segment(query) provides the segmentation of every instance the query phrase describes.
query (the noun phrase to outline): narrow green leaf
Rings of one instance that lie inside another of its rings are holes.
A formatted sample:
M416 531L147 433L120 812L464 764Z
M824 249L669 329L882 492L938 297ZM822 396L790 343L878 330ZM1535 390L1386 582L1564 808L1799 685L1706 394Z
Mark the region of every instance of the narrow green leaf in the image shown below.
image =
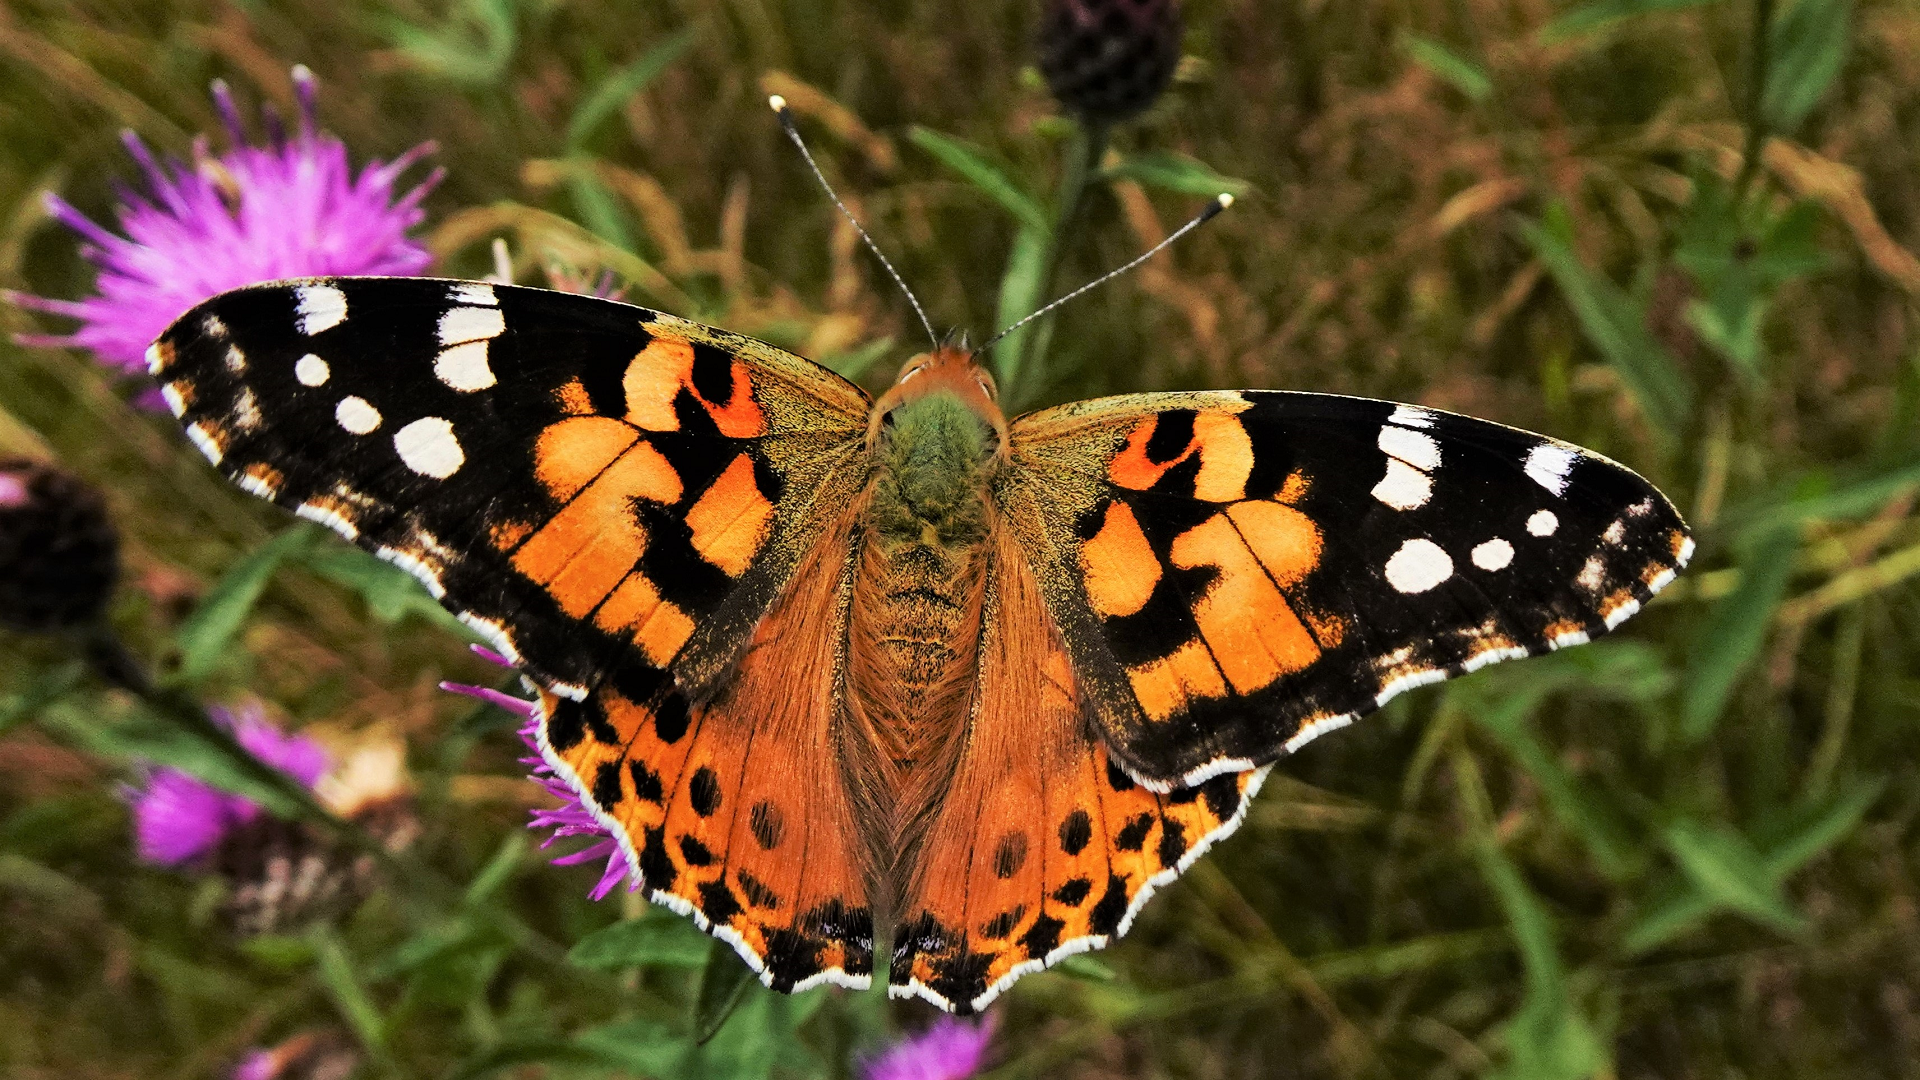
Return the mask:
M1245 180L1221 175L1204 163L1186 155L1168 151L1154 151L1129 157L1099 172L1097 177L1104 181L1128 179L1165 190L1210 198L1225 192L1240 197L1252 189L1253 185Z
M282 563L303 553L318 538L319 530L303 522L285 530L231 566L180 628L175 639L181 655L180 677L192 683L201 680L218 666L271 578Z
M599 970L617 970L636 967L664 967L696 969L705 967L714 942L684 918L650 914L640 918L621 921L582 938L568 954L569 961L578 966ZM740 967L745 967L729 953L724 959Z
M300 561L307 569L354 592L367 604L369 612L383 625L394 625L409 617L418 617L464 637L471 638L472 633L427 592L423 584L411 574L360 549L342 544L316 544Z
M1536 710L1545 694L1521 694L1469 711L1469 715L1493 736L1538 785L1556 820L1579 836L1602 873L1614 881L1624 881L1638 873L1644 861L1619 811L1587 784L1567 770L1532 730L1527 718Z
M1681 429L1691 411L1693 392L1674 360L1647 327L1640 306L1615 284L1584 266L1572 247L1572 225L1563 206L1550 207L1540 224L1522 223L1524 235L1568 301L1590 343L1616 369L1657 431L1672 433Z
M693 1021L695 1041L703 1046L712 1039L740 1005L754 979L753 975L730 945L716 938L709 941L698 993L694 1004Z
M998 167L990 162L982 149L957 138L915 124L908 134L913 143L967 180L976 188L996 201L1026 228L1046 232L1049 228L1047 217L1039 201L1022 190Z
M385 1043L385 1025L378 1009L367 995L354 972L351 960L339 938L331 930L320 930L313 935L318 978L362 1044L377 1056L383 1051Z
M1108 983L1119 981L1120 976L1114 969L1098 960L1083 954L1068 956L1054 965L1053 970L1063 975L1089 982Z
M1800 0L1775 19L1769 30L1767 46L1771 55L1761 107L1771 130L1791 134L1826 94L1843 68L1849 43L1852 6L1850 0Z
M1398 43L1414 62L1459 91L1469 99L1476 102L1484 101L1491 95L1493 87L1490 79L1481 66L1459 55L1439 41L1409 32L1401 32Z
M682 1077L696 1075L686 1064L693 1047L690 1040L657 1021L644 1019L635 1019L605 1025L582 1032L574 1038L576 1044L608 1065L642 1076L657 1077Z
M1808 815L1779 840L1766 848L1764 859L1769 874L1776 880L1782 880L1854 830L1860 820L1886 787L1880 781L1862 781L1854 784L1810 811Z
M1744 837L1730 831L1709 829L1695 822L1680 821L1666 829L1665 838L1681 869L1706 897L1786 933L1795 933L1805 928L1805 918L1793 910L1781 893L1778 881L1758 852Z
M634 236L617 199L586 161L579 161L576 167L567 171L566 186L577 211L580 223L599 239L624 252L636 252Z
M1000 286L997 314L999 327L1008 327L1037 310L1041 303L1048 259L1049 232L1042 228L1023 228L1016 236ZM1030 359L1027 350L1034 344L1036 325L1048 321L1043 319L1008 334L994 348L994 372L1003 400L1013 405L1021 402L1024 389L1021 378L1033 379L1025 370Z
M508 832L492 857L468 885L463 898L464 905L469 908L483 904L508 882L519 867L528 846L527 834L519 829Z
M1708 737L1716 727L1735 686L1762 649L1770 629L1773 612L1783 600L1792 575L1794 559L1800 541L1797 527L1781 527L1744 546L1739 561L1741 576L1736 590L1717 602L1696 640L1697 644L1689 660L1681 707L1681 736L1692 743Z
M577 107L567 127L566 140L569 150L579 151L602 122L615 113L630 99L640 92L690 47L697 38L697 27L688 26L665 39L633 62L607 76Z
M414 67L427 73L476 88L496 85L506 74L517 45L517 16L515 0L467 0L444 28L419 27L396 19L386 22L385 35Z
M1604 27L1621 20L1654 12L1678 10L1708 4L1714 0L1597 0L1572 9L1548 23L1539 33L1539 39L1544 43L1550 44Z
M242 795L266 807L273 815L289 819L300 815L302 808L277 787L257 776L249 764L238 760L225 748L165 718L142 713L122 723L110 725L99 724L90 717L77 724L59 723L62 730L87 745L92 752L139 764L173 767L224 791Z
M30 721L43 709L62 698L79 683L86 673L85 664L75 661L32 673L24 690L0 696L0 736L19 724Z

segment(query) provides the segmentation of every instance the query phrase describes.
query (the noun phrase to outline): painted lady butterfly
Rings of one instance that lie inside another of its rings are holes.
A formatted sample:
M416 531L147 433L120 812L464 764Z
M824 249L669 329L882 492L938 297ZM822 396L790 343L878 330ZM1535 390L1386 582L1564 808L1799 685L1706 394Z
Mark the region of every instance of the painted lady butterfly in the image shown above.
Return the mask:
M1693 542L1670 502L1632 471L1570 445L1476 419L1354 397L1260 391L1147 394L1085 401L1005 419L990 375L951 347L913 358L878 402L825 368L756 340L605 299L516 287L423 279L318 279L253 286L212 299L184 316L151 348L151 368L194 442L233 481L403 566L540 685L541 751L623 845L646 893L728 941L772 988L868 985L878 928L891 928L891 989L962 1013L981 1009L1021 975L1122 936L1149 896L1234 828L1275 760L1417 685L1587 640L1626 620L1687 561Z

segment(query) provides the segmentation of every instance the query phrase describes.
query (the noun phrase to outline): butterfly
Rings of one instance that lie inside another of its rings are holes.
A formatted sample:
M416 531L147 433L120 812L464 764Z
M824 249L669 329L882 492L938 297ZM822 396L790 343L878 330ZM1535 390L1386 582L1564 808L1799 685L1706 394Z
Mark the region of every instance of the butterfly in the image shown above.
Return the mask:
M233 481L405 568L537 685L540 752L623 847L639 888L732 945L765 984L782 991L870 984L877 948L888 949L890 991L963 1013L979 1011L1021 976L1123 936L1151 895L1237 826L1273 762L1414 686L1585 641L1617 626L1676 575L1693 550L1687 527L1662 493L1623 466L1560 441L1460 415L1355 397L1264 391L1150 393L1076 402L1007 419L990 374L962 347L915 356L878 400L821 365L731 332L597 297L459 280L329 278L261 284L215 297L186 314L151 347L150 368L193 442Z

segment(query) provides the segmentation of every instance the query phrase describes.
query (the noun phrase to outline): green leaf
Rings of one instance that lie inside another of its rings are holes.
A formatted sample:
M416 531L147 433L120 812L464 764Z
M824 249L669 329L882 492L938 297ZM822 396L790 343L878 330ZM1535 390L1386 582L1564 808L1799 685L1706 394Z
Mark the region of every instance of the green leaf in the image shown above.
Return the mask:
M458 14L444 28L428 29L395 19L386 23L385 34L406 60L423 72L476 88L494 86L505 77L517 44L517 17L515 0L465 0Z
M143 712L121 723L110 725L86 722L59 725L96 753L146 765L174 767L222 791L242 795L260 804L276 816L289 819L299 817L303 809L282 791L252 771L259 763L237 761L235 753L167 718Z
M1693 392L1675 362L1648 329L1640 305L1610 281L1586 268L1572 248L1572 223L1563 206L1551 206L1540 224L1522 223L1524 235L1570 304L1588 340L1622 377L1656 431L1668 433L1680 431L1691 411Z
M636 967L664 967L698 969L706 965L714 941L684 918L650 914L640 918L621 921L587 936L579 941L568 954L569 961L578 966L599 970L617 970ZM730 952L724 959L737 967L745 968Z
M1770 129L1791 134L1826 94L1843 68L1849 43L1852 6L1850 0L1801 0L1775 19L1769 30L1767 46L1771 54L1761 108Z
M600 124L624 106L627 101L640 92L691 46L697 37L697 27L689 26L670 36L633 62L607 76L576 108L567 128L566 141L568 148L575 151L581 149Z
M1548 44L1604 27L1621 20L1655 12L1678 10L1709 4L1714 0L1596 0L1570 10L1547 24L1539 33L1539 40Z
M1514 866L1483 826L1473 849L1484 879L1493 887L1518 946L1527 978L1524 1002L1504 1032L1509 1056L1507 1067L1497 1074L1517 1080L1586 1080L1607 1065L1603 1044L1572 1001L1549 915Z
M1664 837L1686 877L1708 898L1786 933L1796 933L1806 927L1805 918L1792 909L1781 892L1778 879L1746 838L1727 830L1711 830L1695 822L1681 820L1668 828Z
M605 1025L587 1030L576 1036L575 1043L610 1066L648 1077L679 1077L696 1075L687 1067L687 1059L693 1048L690 1040L656 1020L635 1019Z
M528 845L527 834L519 829L508 832L488 862L467 886L462 903L470 909L483 904L508 882L519 867Z
M1592 786L1566 769L1534 732L1527 721L1546 695L1542 693L1515 695L1468 710L1468 715L1489 732L1538 785L1556 820L1579 836L1602 873L1616 882L1636 875L1644 862L1621 813Z
M228 654L231 644L275 572L283 562L303 554L319 537L319 529L301 522L285 530L232 565L178 630L175 641L181 654L180 677L189 682L197 682L211 673Z
M745 997L750 985L757 985L752 973L729 944L715 938L710 939L693 1013L694 1038L697 1044L705 1045L717 1034Z
M1022 190L998 167L990 162L982 149L964 141L916 124L908 134L913 143L968 181L976 188L996 201L1025 227L1046 233L1050 228L1047 216L1039 201Z
M888 336L862 346L852 351L822 358L820 362L845 378L856 381L894 348L894 337Z
M1784 835L1766 847L1764 858L1769 875L1776 881L1781 881L1854 830L1861 819L1886 787L1880 781L1861 781L1821 803L1807 808L1783 831Z
M1759 654L1766 640L1774 612L1785 597L1800 540L1798 528L1784 525L1742 546L1739 561L1741 577L1734 591L1716 603L1698 637L1688 665L1681 706L1681 734L1688 742L1697 742L1713 732L1739 679Z
M385 1024L377 1008L365 992L353 970L352 962L338 937L330 930L320 930L313 935L318 978L364 1047L378 1056L385 1044Z
M1414 62L1453 87L1472 101L1481 102L1491 95L1493 87L1490 79L1481 66L1459 55L1437 40L1404 31L1399 35L1398 43Z
M567 171L565 183L578 213L579 221L596 237L621 251L630 253L637 250L633 233L617 199L595 172L588 161L578 160L575 167Z
M998 325L1004 328L1012 325L1039 308L1048 264L1049 233L1045 229L1023 228L1015 238L1000 285L997 311ZM994 373L1004 401L1014 405L1021 402L1025 388L1020 381L1027 367L1028 349L1034 345L1037 324L1048 321L1043 319L1006 335L994 348Z
M416 616L468 639L474 635L425 590L424 585L410 573L360 549L342 544L322 544L308 551L300 561L309 570L354 592L367 604L369 612L383 625L393 625L410 616Z
M1099 180L1131 179L1152 187L1196 196L1211 197L1227 192L1239 198L1254 186L1246 180L1221 175L1204 163L1186 155L1168 151L1154 151L1129 157L1097 174Z
M59 700L80 683L86 672L86 665L76 661L31 673L26 689L0 696L0 736L19 724L30 721L49 705Z
M1053 970L1067 976L1085 981L1100 983L1112 983L1120 980L1120 976L1114 969L1098 960L1084 954L1079 954L1066 957L1054 965Z
M1912 460L1912 448L1903 448L1908 459L1874 472L1834 480L1818 473L1800 476L1778 486L1769 495L1726 514L1726 525L1746 544L1784 528L1796 527L1806 522L1857 519L1875 513L1891 500L1920 486L1920 461Z

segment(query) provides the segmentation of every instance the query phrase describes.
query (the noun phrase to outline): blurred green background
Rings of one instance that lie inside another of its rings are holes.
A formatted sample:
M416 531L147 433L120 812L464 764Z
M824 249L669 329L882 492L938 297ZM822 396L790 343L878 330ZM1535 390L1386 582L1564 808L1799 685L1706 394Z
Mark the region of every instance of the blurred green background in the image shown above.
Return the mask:
M184 157L196 132L218 132L208 80L293 115L292 64L318 74L321 120L364 162L433 139L446 172L421 233L449 276L484 275L503 237L522 283L611 269L633 300L766 338L881 385L922 337L910 309L824 200L764 103L784 93L824 165L942 327L991 330L1163 237L1225 186L1235 208L1135 273L1074 304L999 360L1023 406L1139 388L1278 387L1397 397L1547 432L1626 462L1668 490L1700 534L1695 567L1614 638L1415 693L1280 766L1242 830L1156 899L1118 947L1020 983L997 1007L996 1077L1920 1077L1920 516L1920 375L1913 332L1920 286L1920 8L1899 0L1191 0L1174 84L1142 117L1118 126L1046 273L1061 188L1085 137L1035 72L1040 0L418 0L263 3L10 0L0 10L0 286L61 298L85 295L91 271L40 201L51 190L107 222L117 184L138 178L118 131ZM84 674L63 639L0 636L0 1072L21 1078L219 1076L247 1050L308 1033L368 1077L849 1076L860 1052L926 1023L927 1008L827 990L788 1000L727 981L700 935L628 898L589 903L593 869L549 867L522 824L546 798L525 779L509 716L436 690L438 679L503 683L417 591L221 482L169 420L130 407L131 390L82 353L0 344L0 450L54 457L104 490L125 539L126 578L112 620L137 654L208 701L248 701L336 748L404 740L419 838L344 910L264 936L241 936L220 914L231 881L137 862L122 791L142 763L215 754ZM4 308L9 333L63 328Z

